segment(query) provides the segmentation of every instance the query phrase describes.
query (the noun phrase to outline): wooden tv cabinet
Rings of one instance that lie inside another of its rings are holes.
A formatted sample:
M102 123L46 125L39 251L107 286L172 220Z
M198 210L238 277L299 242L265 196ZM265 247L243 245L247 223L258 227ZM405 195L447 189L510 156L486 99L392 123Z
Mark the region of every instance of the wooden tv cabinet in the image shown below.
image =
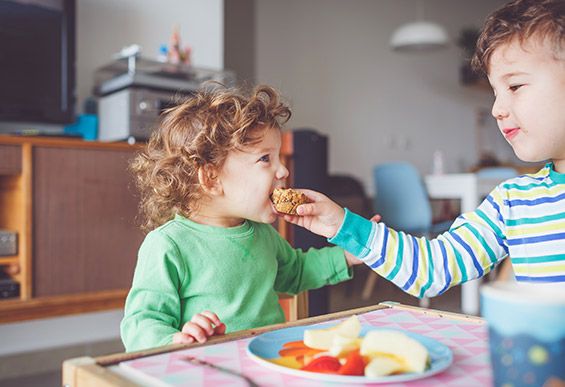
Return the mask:
M0 257L0 267L20 283L20 299L0 299L0 322L4 322L115 308L121 306L131 281L137 250L144 236L136 225L138 201L132 179L127 170L128 161L140 147L122 143L109 143L91 142L74 139L0 136L0 228L18 232L18 251L16 256Z

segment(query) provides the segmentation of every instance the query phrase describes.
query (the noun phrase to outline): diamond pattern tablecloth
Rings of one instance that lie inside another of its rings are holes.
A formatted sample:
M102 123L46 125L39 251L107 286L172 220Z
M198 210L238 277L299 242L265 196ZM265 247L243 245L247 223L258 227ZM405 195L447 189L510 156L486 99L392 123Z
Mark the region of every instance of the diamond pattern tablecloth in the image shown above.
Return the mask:
M148 383L152 385L191 386L245 386L249 383L243 378L203 366L193 365L181 359L189 355L248 376L256 384L262 386L335 386L335 383L321 382L276 372L260 365L246 355L247 344L252 338L239 340L191 349L172 352L120 363L121 368L148 379ZM361 323L379 327L403 329L432 338L446 345L453 351L454 357L453 363L445 372L426 378L410 382L391 384L395 386L492 386L492 374L489 362L487 330L486 325L470 320L456 319L418 311L397 309L393 307L369 312L359 316Z

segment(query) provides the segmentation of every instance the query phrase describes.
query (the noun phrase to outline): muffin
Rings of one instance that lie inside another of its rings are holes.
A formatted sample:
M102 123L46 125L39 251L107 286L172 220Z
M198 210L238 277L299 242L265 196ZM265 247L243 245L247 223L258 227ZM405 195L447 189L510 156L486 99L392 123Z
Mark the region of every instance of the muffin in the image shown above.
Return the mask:
M291 189L276 188L271 196L271 200L274 204L275 208L278 212L287 214L296 215L296 209L299 205L310 202L306 195L295 190Z

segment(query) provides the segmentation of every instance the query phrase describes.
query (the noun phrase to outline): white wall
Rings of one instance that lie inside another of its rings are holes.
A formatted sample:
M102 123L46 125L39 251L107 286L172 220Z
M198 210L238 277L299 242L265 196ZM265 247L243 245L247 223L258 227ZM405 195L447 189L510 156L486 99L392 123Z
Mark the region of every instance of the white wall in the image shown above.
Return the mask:
M192 57L194 66L223 69L223 0L77 0L77 66L79 111L82 111L82 100L92 92L94 69L110 62L112 55L123 47L135 43L143 47L142 55L151 58L156 58L160 44L169 44L169 39L175 25L179 27L182 45L190 45L192 49Z
M195 66L217 69L222 69L224 65L224 41L223 0L76 0L76 38L77 98L76 113L81 114L85 98L91 95L94 82L94 73L96 69L111 62L112 56L125 46L138 43L142 48L142 56L150 58L156 58L160 44L168 44L174 25L179 27L182 46L188 45L192 47L192 59ZM41 131L52 132L59 132L64 125L59 125L36 123L0 122L0 133L33 128Z
M256 2L256 60L257 80L275 85L290 99L293 112L289 127L311 127L329 135L329 165L331 173L347 173L361 178L369 192L373 192L371 173L373 165L384 161L404 159L415 163L423 173L430 172L433 150L440 149L445 155L447 172L461 171L477 161L476 146L477 112L480 108L490 110L491 92L471 89L460 85L458 75L462 52L454 42L463 26L480 26L486 15L506 0L422 0L426 18L440 23L446 27L452 40L450 47L442 51L419 53L393 53L387 45L395 27L418 18L418 3L414 0L261 0ZM486 125L496 130L495 120L488 120Z
M174 25L179 25L181 34L181 43L191 45L193 50L193 65L221 69L223 65L223 0L77 0L77 76L79 104L79 111L82 111L82 101L92 90L94 70L98 67L111 61L112 54L120 50L123 46L135 43L141 45L146 56L155 57L161 43L167 43ZM0 356L15 353L114 338L119 338L119 323L123 314L121 310L11 324L0 324ZM8 129L12 130L18 125L8 125ZM26 129L27 124L17 124Z

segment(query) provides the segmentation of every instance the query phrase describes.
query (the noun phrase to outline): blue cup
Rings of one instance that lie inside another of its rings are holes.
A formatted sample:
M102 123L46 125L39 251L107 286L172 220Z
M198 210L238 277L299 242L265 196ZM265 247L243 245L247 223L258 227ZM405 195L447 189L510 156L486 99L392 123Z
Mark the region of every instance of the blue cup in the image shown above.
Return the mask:
M552 284L504 282L496 282L481 287L481 312L488 324L490 356L495 386L532 386L557 385L561 382L565 384L565 284Z

